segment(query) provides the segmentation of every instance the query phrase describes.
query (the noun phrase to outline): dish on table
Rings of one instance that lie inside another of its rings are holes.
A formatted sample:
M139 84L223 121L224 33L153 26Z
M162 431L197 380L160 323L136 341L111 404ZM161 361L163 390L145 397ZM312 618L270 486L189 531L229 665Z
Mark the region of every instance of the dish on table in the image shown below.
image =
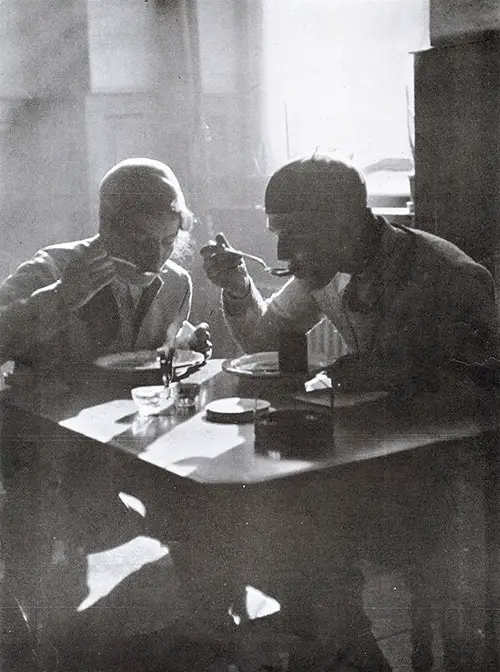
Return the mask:
M95 361L95 365L100 368L108 370L121 372L154 371L160 369L160 365L157 351L138 351L134 352L114 353L100 357ZM201 366L204 362L204 357L202 353L197 352L190 350L176 350L174 356L173 365L174 370L191 368Z
M171 407L174 403L174 396L172 388L162 385L151 385L132 388L131 393L132 398L138 410L139 416L146 417L159 414Z
M225 360L222 364L222 369L228 373L243 377L272 379L293 377L298 375L303 377L304 373L298 374L282 372L279 367L278 351L270 351L251 354L232 359ZM327 363L318 358L313 357L308 360L309 372L311 375L325 367Z
M270 407L270 403L266 400L258 399L235 397L230 397L216 400L209 403L205 409L207 420L213 422L237 424L253 422L256 418L261 416L266 413Z

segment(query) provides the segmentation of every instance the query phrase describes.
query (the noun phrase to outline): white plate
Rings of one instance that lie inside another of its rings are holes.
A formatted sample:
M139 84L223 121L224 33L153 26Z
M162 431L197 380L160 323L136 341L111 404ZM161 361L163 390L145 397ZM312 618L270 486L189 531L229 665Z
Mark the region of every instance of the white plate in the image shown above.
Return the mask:
M281 372L279 368L278 351L272 352L264 352L246 355L242 356L238 358L225 360L222 364L222 369L228 373L243 377L262 378L269 379L288 378L305 374L293 374ZM313 358L309 360L309 373L313 374L326 366L326 362L322 361L317 358Z
M139 351L135 352L115 353L98 358L95 362L96 366L109 370L122 371L135 371L154 370L160 368L157 351ZM201 365L204 360L204 354L189 350L176 350L173 362L173 368L178 369Z
M207 419L216 422L235 423L252 422L256 416L261 415L270 408L270 402L261 399L257 399L234 397L216 400L211 402L205 407Z
M206 410L216 414L229 415L238 415L258 412L262 412L270 407L270 403L266 400L235 397L216 400L211 402L206 406Z

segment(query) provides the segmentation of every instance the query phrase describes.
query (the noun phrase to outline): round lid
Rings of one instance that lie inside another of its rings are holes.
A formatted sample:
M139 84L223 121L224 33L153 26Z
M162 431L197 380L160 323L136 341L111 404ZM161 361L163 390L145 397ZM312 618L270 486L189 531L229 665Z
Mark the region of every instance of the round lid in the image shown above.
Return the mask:
M267 412L271 403L261 399L232 397L217 400L209 403L206 407L206 418L213 422L236 423L243 423L252 422L255 416Z

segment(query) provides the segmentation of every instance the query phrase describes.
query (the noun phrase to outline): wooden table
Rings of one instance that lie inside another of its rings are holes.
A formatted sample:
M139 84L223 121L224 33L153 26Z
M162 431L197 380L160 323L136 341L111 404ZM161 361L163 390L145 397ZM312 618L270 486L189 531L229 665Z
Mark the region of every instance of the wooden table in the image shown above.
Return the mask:
M237 582L254 585L271 594L283 567L299 567L312 578L329 560L332 547L346 552L333 556L352 558L357 550L381 561L412 569L414 669L431 670L431 638L428 584L429 559L437 544L449 552L441 574L448 581L442 621L448 669L468 669L461 644L456 637L457 621L467 621L468 578L477 586L476 565L482 540L486 534L488 570L492 569L497 542L496 485L497 405L489 398L480 397L473 403L427 396L408 406L379 402L349 409L335 409L333 417L333 439L328 449L316 454L287 456L255 451L254 424L226 425L207 422L202 406L212 399L235 395L268 398L276 405L303 407L277 384L250 383L221 372L221 360L213 360L190 378L202 385L198 412L183 416L173 413L151 418L139 418L128 391L104 384L101 378L82 371L70 379L56 376L42 380L27 371L2 395L6 462L24 459L22 454L8 445L29 445L36 455L39 473L50 474L56 490L64 479L78 483L83 493L99 470L109 475L111 491L125 472L134 474L132 479L155 507L169 511L167 535L176 530L185 543L182 560L189 567L201 545L210 571L195 578L214 582L214 593L226 585L227 596ZM489 669L495 670L494 621L488 619ZM490 570L486 592L489 614L496 614L497 602ZM482 596L472 595L473 631L478 621L477 605ZM467 541L478 553L464 553L464 533ZM208 529L213 543L205 544Z

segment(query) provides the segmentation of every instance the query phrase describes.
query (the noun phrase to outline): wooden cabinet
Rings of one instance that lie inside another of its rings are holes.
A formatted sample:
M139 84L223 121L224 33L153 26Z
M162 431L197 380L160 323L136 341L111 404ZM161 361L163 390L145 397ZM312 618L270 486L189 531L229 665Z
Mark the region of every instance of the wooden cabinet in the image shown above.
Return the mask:
M472 42L429 49L415 54L415 225L450 240L458 245L474 258L484 263L493 271L499 248L500 204L500 33L489 33Z

